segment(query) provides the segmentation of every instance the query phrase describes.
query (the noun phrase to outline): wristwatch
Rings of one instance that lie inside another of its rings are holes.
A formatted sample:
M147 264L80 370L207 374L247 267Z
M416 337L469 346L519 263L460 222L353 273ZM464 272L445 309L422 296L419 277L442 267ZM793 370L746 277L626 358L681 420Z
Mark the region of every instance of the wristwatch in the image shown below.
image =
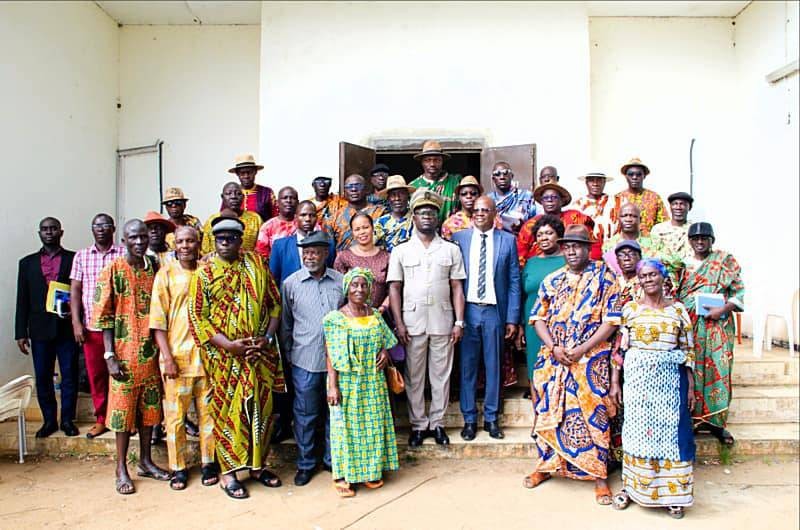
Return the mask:
M108 360L115 357L115 352L113 351L105 351L103 355L104 360Z
M266 341L270 344L272 344L275 338L273 334L271 334L267 333L265 336Z
M454 323L454 325L463 329L465 328L465 324L463 320L456 320Z

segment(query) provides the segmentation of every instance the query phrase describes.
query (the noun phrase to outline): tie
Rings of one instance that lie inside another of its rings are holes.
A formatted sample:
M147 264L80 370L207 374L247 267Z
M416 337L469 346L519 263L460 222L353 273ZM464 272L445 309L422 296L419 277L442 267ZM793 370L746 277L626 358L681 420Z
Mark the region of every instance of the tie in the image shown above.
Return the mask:
M477 294L478 292L478 298L482 300L485 298L486 290L486 264L487 244L486 242L487 234L483 233L481 235L481 242L479 258L478 283Z

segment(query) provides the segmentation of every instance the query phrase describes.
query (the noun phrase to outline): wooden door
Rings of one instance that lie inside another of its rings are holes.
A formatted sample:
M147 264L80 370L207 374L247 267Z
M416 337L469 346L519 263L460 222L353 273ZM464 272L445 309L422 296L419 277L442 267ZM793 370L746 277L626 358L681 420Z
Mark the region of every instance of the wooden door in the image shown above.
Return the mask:
M376 156L376 151L368 147L358 145L346 142L339 142L339 192L343 191L343 186L345 178L354 173L362 175L368 182L368 176L369 172L375 164Z
M514 179L520 189L527 189L532 190L536 173L536 144L523 144L511 146L487 147L482 150L481 159L481 172L480 181L486 193L493 190L491 173L496 162L504 161L509 164L514 174Z

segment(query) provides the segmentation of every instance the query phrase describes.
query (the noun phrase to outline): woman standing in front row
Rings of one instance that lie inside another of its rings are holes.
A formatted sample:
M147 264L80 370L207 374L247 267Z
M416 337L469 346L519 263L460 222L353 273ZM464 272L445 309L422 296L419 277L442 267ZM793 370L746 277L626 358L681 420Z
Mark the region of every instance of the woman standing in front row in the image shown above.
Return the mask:
M356 494L352 484L363 483L367 489L377 489L383 485L382 473L387 470L395 470L399 467L395 434L384 371L389 359L388 350L398 342L378 311L370 307L369 300L375 278L370 270L356 267L344 275L343 288L347 301L339 310L328 313L323 320L328 366L327 400L330 407L330 431L332 470L335 490L340 497L351 497Z
M667 508L670 515L676 518L684 517L684 508L693 504L693 463L695 451L691 414L694 404L693 372L694 358L692 325L687 309L679 302L664 297L663 284L668 275L666 267L657 259L644 259L637 264L637 276L644 294L640 299L626 304L623 309L622 326L628 337L624 362L625 377L621 394L619 366L613 367L609 397L618 404L624 397L625 419L622 430L622 447L623 451L622 474L623 490L613 498L614 508L625 509L631 500L642 506Z

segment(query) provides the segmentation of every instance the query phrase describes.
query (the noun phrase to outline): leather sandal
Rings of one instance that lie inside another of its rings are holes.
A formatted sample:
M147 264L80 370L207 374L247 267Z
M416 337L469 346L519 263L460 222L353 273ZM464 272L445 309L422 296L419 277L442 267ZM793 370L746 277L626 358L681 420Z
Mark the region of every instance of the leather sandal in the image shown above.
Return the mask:
M263 469L257 477L253 477L251 474L251 478L269 488L277 488L282 485L282 481L278 476L266 469Z
M239 500L249 498L249 493L245 487L236 478L232 478L232 480L226 485L223 480L219 483L221 488L230 498ZM240 491L242 493L236 493Z
M135 487L133 483L129 478L127 479L117 477L115 481L115 488L118 494L127 495L134 494L136 491Z
M172 474L166 471L159 468L155 468L155 470L149 470L142 467L138 465L136 472L137 476L145 478L149 478L160 481L168 481L172 478Z
M213 486L219 482L219 471L216 464L208 464L201 466L201 483L205 486Z
M334 481L333 486L338 496L343 498L347 498L355 496L355 492L349 483L343 480L339 481Z
M536 487L542 483L552 478L552 476L548 473L534 472L524 478L523 482L523 486L526 488L531 489Z
M378 481L369 481L364 483L364 486L368 489L376 489L380 488L384 485L384 481L381 479L376 480Z
M188 473L186 469L175 471L169 483L171 489L177 491L186 489L188 482Z

